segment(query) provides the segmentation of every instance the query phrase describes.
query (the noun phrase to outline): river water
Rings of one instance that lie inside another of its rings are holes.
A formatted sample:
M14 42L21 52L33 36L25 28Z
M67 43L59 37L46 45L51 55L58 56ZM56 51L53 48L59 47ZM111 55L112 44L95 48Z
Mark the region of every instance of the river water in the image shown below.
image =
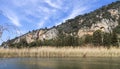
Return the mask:
M0 69L120 69L120 58L0 58Z

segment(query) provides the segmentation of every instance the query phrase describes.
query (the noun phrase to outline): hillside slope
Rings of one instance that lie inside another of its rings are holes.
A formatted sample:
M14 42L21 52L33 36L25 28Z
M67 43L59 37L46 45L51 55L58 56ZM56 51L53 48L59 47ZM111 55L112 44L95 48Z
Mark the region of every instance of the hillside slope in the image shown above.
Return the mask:
M109 33L113 31L113 29L120 25L120 1L116 1L118 2L115 2L106 6L103 6L103 7L96 10L92 12L82 15L76 16L75 18L67 20L63 23L57 26L51 27L53 28L45 29L41 29L32 31L25 34L21 36L14 39L8 41L2 44L4 47L7 44L14 43L18 43L22 40L28 41L26 42L28 43L34 42L38 40L44 41L45 40L49 40L53 39L51 40L57 39L57 37L65 35L63 36L70 36L68 35L81 38L83 35L87 34L92 35L94 31L98 30L99 29L105 32Z

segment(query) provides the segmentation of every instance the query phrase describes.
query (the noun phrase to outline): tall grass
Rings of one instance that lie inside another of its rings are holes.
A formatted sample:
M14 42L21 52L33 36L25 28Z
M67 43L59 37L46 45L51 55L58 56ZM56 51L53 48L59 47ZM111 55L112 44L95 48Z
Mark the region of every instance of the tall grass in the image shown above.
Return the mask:
M39 47L35 48L31 48L15 49L6 49L0 48L0 56L1 58L8 57L6 58L13 57L48 57L46 58L51 57L120 57L120 48L116 48L112 47L108 49L109 48L99 47L75 47L77 48L69 47L63 47L59 48L55 47Z

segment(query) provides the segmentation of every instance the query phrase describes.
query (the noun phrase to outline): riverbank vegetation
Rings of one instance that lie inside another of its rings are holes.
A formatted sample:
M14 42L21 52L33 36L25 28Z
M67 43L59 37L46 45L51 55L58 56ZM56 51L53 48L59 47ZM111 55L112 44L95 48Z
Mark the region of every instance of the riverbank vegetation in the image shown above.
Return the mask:
M89 47L91 46L83 47L58 47L60 48L56 47L48 47L42 46L44 47L30 48L25 48L19 49L15 48L9 49L11 48L6 49L4 48L0 48L0 57L2 58L6 58L21 57L38 57L38 58L42 57L51 58L49 57L55 58L59 58L59 57L63 58L67 57L71 58L76 57L85 57L83 58L90 57L120 57L120 48L110 47L111 48L99 47Z
M19 43L14 43L10 41L7 42L9 43L7 43L10 48L24 48L28 47L26 48L38 47L47 46L62 47L66 47L70 46L75 47L79 47L83 46L87 44L89 44L96 47L99 46L107 47L109 48L111 46L115 47L119 47L120 45L120 39L119 34L113 31L112 33L108 33L104 32L101 30L97 30L92 34L94 35L86 34L80 38L79 38L75 36L67 35L69 36L59 35L60 36L55 39L45 40L42 40L44 41L38 40L34 41L30 43L27 43L26 39L21 39ZM3 45L1 46L4 46L4 42Z

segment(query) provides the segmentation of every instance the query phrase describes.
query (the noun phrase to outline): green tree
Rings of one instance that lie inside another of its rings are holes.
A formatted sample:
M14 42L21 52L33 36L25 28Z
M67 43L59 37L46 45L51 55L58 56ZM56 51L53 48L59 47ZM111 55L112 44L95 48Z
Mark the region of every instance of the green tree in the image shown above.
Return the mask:
M120 25L117 26L117 27L112 30L118 34L120 34Z
M120 18L119 16L118 23L120 26ZM120 10L119 11L120 13Z
M113 31L111 35L111 44L114 46L118 46L118 38L117 33Z
M86 35L85 36L85 42L84 40L85 44L91 44L93 39L92 40L92 36L88 34Z
M36 46L42 46L43 42L41 40L37 40L36 42Z
M35 41L30 43L29 42L29 47L35 47L36 46L36 42Z
M25 38L22 39L21 38L19 43L15 43L15 47L19 48L28 47L28 44Z
M111 37L110 33L104 33L103 36L103 45L109 47L111 44Z
M78 46L78 38L70 35L66 37L65 40L65 46Z
M96 30L93 34L93 44L96 45L102 45L103 39L102 41L103 37L102 39L103 32L100 30Z
M78 46L81 46L85 44L85 41L83 37L82 37L78 39Z

